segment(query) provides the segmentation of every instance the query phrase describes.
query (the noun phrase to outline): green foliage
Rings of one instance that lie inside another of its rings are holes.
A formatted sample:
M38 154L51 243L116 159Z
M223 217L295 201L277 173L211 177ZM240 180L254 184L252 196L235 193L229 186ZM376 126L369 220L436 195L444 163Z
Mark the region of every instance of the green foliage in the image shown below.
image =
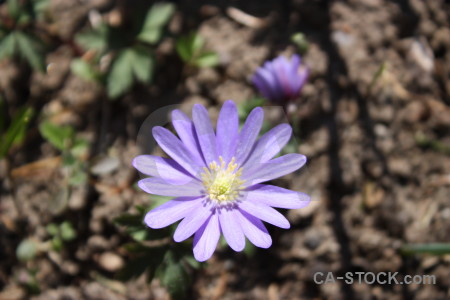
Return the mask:
M95 66L89 63L82 59L78 58L75 58L71 63L71 71L77 76L85 80L90 81L98 81L101 79L101 75L99 71L97 70L96 70Z
M266 99L259 97L256 97L252 98L247 101L242 102L238 104L238 113L241 123L244 122L250 113L254 108L263 106L267 101Z
M18 144L23 140L26 130L31 119L34 113L33 109L29 107L23 107L15 114L8 129L2 134L1 139L2 137L2 142L0 145L0 159L6 156L9 150L14 144ZM2 122L3 124L3 117Z
M40 71L45 71L45 55L41 39L36 36L38 31L35 27L36 21L41 18L48 4L48 0L33 1L29 4L28 1L7 0L7 10L10 15L0 21L0 59L7 58L19 58L24 60L34 69Z
M52 237L51 241L51 245L54 250L57 251L61 251L64 245L64 242L67 242L72 240L76 238L76 232L71 223L67 221L64 221L64 222L58 225L54 223L51 223L46 226L47 233Z
M42 136L50 143L56 148L63 151L69 148L74 135L74 131L72 127L68 126L62 126L56 125L48 121L43 121L39 126L39 130Z
M37 243L34 241L30 239L26 239L21 241L16 250L16 255L19 260L25 262L31 260L35 258L38 251Z
M175 9L174 4L161 2L153 5L146 15L144 21L142 28L137 36L138 40L151 44L155 44L161 39L163 28L169 21L173 14Z
M176 43L176 49L178 54L183 61L189 65L199 67L213 67L218 65L220 61L217 53L210 51L203 50L205 42L201 36L196 33L192 33L190 34L179 38Z
M140 276L145 273L149 282L156 276L168 290L173 299L180 299L184 297L191 284L191 274L193 270L198 268L202 265L194 259L191 253L192 249L191 243L172 243L171 229L151 230L145 225L143 220L148 210L142 206L136 206L137 213L131 214L125 214L115 219L117 225L124 226L127 233L133 238L134 242L124 245L124 248L130 253L131 259L126 265L117 275L120 280L129 280ZM168 197L161 197L153 199L153 206L158 206L163 202L167 201ZM153 243L148 244L149 240Z
M415 140L418 146L419 146L424 149L430 149L436 152L438 152L446 155L450 155L450 146L449 146L442 142L428 137L425 134L421 133L417 133L415 136Z
M303 33L299 32L294 34L291 36L291 41L298 47L300 55L301 53L302 55L306 53L309 47L309 45L308 41L306 37Z
M407 255L421 254L442 255L446 255L450 254L450 243L430 243L428 244L408 244L404 245L401 249L402 254Z
M96 55L93 62L89 63L79 59L74 61L71 66L71 69L74 74L86 80L97 81L104 84L108 95L110 99L115 99L121 96L131 88L137 82L147 84L152 81L155 62L153 55L153 46L160 41L162 36L164 27L173 15L175 8L173 4L162 2L153 5L146 13L141 16L139 11L137 11L130 23L132 28L119 27L112 27L106 24L102 24L96 28L86 32L77 35L76 38L77 43L87 50L95 50ZM99 65L101 58L108 55L113 57L109 66L99 71L101 68L95 66L95 64Z
M128 48L121 51L113 62L107 78L107 89L109 97L114 99L120 96L132 86L133 82L138 81L144 83L148 83L152 80L154 63L153 57L148 50L142 47L136 46L137 47Z

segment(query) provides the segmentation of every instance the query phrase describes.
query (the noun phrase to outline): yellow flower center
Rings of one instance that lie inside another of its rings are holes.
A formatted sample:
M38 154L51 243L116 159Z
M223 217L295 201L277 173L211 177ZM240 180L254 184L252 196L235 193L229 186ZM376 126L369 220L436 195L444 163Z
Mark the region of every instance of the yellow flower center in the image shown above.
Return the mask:
M205 167L204 171L201 175L207 194L211 200L219 204L223 204L231 202L237 199L239 192L242 188L244 181L240 179L242 172L242 168L236 171L238 165L235 162L234 156L227 166L221 156L219 156L220 165L214 161L209 164L209 169Z

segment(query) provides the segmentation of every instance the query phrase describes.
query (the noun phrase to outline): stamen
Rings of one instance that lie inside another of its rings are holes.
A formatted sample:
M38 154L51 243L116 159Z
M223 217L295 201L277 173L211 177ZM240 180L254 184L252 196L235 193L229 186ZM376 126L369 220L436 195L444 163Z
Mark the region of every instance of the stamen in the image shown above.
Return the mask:
M242 167L235 172L238 166L235 162L235 158L233 157L227 166L221 155L219 158L219 165L215 160L209 164L209 169L205 167L204 171L201 175L207 194L210 200L217 202L219 204L225 204L233 202L238 198L240 190L243 189L242 185L244 181L240 179L242 172Z

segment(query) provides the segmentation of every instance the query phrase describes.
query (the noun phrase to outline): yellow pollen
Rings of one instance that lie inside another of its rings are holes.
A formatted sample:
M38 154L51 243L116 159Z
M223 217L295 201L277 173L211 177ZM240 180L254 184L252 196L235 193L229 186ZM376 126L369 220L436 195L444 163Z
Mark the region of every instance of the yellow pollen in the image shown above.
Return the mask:
M219 203L220 204L236 200L244 182L240 177L242 173L242 168L236 171L238 166L235 162L234 156L227 166L221 156L219 158L220 164L217 164L215 160L209 164L209 169L205 167L204 171L201 175L206 191L210 199Z

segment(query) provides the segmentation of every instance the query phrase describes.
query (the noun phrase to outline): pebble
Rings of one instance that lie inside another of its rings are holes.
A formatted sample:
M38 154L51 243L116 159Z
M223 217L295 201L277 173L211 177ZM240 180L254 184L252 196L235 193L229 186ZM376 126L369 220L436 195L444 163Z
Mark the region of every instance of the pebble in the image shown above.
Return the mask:
M98 259L98 262L101 267L106 270L112 272L118 271L120 269L124 266L124 261L122 257L112 252L105 252L100 255Z

